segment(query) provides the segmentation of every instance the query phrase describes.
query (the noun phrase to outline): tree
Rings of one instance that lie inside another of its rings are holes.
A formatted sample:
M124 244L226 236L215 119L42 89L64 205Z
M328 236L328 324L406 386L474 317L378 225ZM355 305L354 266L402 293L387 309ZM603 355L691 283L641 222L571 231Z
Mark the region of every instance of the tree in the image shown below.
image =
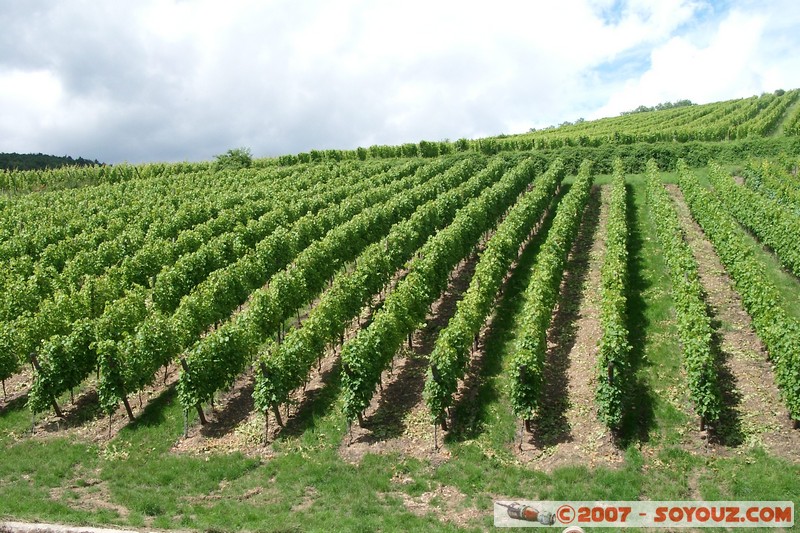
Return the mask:
M246 147L230 149L224 154L215 155L217 169L229 169L233 170L250 167L252 164L252 154L250 149Z
M419 142L419 154L423 157L431 158L432 157L437 157L439 154L438 146L436 143L423 140Z

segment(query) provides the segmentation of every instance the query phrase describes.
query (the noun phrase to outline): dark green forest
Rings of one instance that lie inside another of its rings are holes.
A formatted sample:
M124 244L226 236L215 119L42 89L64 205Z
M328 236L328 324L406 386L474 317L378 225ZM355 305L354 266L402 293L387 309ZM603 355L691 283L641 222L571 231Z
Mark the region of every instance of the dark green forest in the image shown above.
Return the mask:
M70 156L56 156L39 153L35 154L0 153L0 169L9 170L40 170L56 168L67 166L77 166L82 167L102 164L97 160L90 160L82 157L74 158Z

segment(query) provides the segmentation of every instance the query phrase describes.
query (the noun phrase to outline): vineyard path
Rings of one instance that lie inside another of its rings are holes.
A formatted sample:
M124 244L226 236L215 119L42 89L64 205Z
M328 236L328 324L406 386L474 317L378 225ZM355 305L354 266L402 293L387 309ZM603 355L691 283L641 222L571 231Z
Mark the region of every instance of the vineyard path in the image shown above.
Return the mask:
M605 236L611 190L609 186L594 185L581 225L569 256L561 286L558 303L548 335L548 351L546 358L542 407L534 421L534 435L525 432L522 451L516 453L523 461L535 464L536 468L547 470L566 465L580 463L593 466L619 464L623 459L612 441L610 433L597 417L595 397L596 383L596 368L601 327L599 318L600 272L605 253Z

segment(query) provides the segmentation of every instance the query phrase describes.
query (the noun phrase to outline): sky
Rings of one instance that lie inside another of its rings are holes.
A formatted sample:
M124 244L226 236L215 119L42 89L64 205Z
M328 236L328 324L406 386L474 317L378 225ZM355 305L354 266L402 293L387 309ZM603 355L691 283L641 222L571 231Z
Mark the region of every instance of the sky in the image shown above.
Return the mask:
M660 0L459 1L436 0L292 0L136 0L0 0L0 152L43 153L97 159L106 163L209 160L231 148L248 147L256 158L327 149L519 133L568 121L614 116L640 106L684 99L705 103L800 87L800 13L795 0L754 1Z

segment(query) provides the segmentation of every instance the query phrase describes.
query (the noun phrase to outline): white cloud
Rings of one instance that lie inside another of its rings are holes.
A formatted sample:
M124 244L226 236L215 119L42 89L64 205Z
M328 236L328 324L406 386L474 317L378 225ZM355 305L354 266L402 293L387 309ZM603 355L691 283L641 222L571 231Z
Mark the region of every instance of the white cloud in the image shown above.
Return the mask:
M43 70L24 71L20 70L13 70L0 77L0 100L3 104L4 111L0 116L0 128L9 131L32 124L40 128L46 128L52 125L54 118L63 102L63 93L61 85L57 77L49 71Z
M758 63L770 49L772 27L784 26L777 34L796 44L790 24L767 13L759 18L733 11L709 36L697 30L694 17L714 11L709 4L692 0L645 1L571 0L556 3L502 0L489 7L484 1L380 1L354 0L308 2L235 0L221 4L215 1L147 0L135 3L66 1L0 5L5 30L0 39L0 150L43 151L115 161L206 159L233 146L247 145L259 156L315 149L509 133L590 115L597 109L610 114L645 103L685 97L711 99L732 97L734 90L748 94L787 78L780 60ZM628 81L599 75L605 65L652 53L651 70ZM715 82L683 83L686 71L697 78L724 61L728 68ZM746 69L731 59L734 52L749 61Z
M782 17L795 18L791 10L784 11L780 4L774 4L770 10L755 10L748 6L732 9L710 32L676 36L652 50L650 67L642 74L625 82L623 87L610 98L605 106L593 113L593 117L614 115L642 104L651 105L662 102L686 99L701 103L745 97L782 88L789 89L800 87L800 57L796 53L797 39L786 40L780 29Z

